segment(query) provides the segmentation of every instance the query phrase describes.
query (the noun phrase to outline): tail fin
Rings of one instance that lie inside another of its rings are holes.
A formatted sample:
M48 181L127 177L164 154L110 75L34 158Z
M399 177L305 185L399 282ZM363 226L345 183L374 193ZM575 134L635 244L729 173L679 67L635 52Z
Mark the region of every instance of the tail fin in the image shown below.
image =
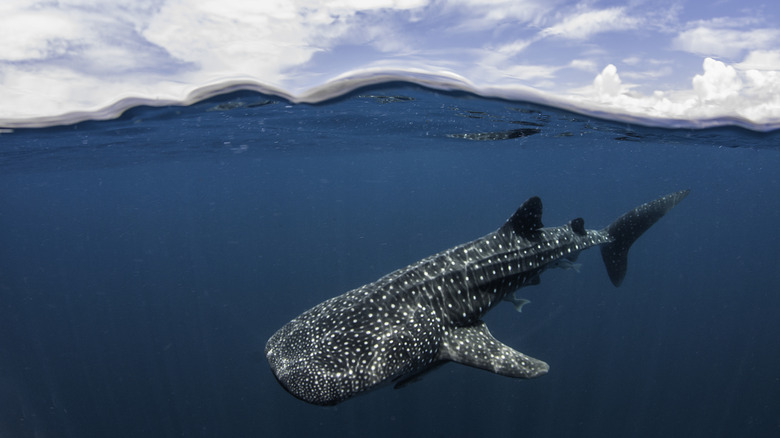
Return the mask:
M688 195L689 190L685 190L670 194L640 206L624 214L603 230L615 239L611 242L601 246L601 253L610 279L615 286L620 286L625 276L627 265L627 256L629 248L641 235Z

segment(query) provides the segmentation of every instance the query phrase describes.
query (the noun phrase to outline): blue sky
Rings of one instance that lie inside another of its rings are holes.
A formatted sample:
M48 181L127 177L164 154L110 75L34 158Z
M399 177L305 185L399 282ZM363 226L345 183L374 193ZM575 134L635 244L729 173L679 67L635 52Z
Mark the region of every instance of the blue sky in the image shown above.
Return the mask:
M217 88L232 81L256 85L257 89L275 92L293 100L312 101L330 97L344 89L329 86L335 79L351 88L380 77L409 78L444 87L467 89L489 95L538 101L574 109L637 118L652 124L671 126L681 120L692 126L707 126L713 119L725 117L762 130L780 125L780 6L768 1L675 1L455 0L350 0L328 1L265 0L137 0L126 5L110 0L4 0L0 11L0 126L59 124L85 117L110 118L130 104L146 101L162 103L189 102L202 95L203 87Z

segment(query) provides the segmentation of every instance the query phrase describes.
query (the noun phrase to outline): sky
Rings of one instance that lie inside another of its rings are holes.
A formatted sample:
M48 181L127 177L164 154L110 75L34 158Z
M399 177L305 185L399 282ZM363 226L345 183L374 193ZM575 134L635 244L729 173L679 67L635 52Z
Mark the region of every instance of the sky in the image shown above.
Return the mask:
M684 1L450 0L136 0L127 3L110 0L2 0L0 10L0 127L44 126L115 117L125 109L138 104L188 104L231 87L251 88L303 103L329 99L360 86L399 78L442 89L461 89L489 96L532 101L587 113L652 125L696 127L736 124L758 130L780 129L780 5L773 1Z

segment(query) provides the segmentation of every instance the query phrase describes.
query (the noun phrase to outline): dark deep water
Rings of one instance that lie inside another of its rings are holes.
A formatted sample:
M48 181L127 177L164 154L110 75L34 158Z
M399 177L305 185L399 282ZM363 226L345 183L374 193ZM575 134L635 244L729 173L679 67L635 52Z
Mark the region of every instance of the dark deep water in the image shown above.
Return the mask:
M0 437L34 437L463 436L592 437L615 436L780 437L780 133L756 134L741 130L672 131L605 122L543 107L396 86L376 89L322 106L296 106L250 93L237 93L185 108L136 108L118 120L0 134ZM611 286L597 249L582 254L583 272L553 270L520 294L533 302L518 315L509 303L498 306L485 320L498 340L551 364L550 374L535 380L515 380L451 363L402 390L383 388L331 408L312 407L288 395L274 380L263 355L264 343L273 332L305 309L418 259L495 230L528 196L539 195L545 204L544 224L553 227L581 215L589 228L601 228L627 210L663 194L690 187L691 195L640 239L630 253L628 274L621 288Z

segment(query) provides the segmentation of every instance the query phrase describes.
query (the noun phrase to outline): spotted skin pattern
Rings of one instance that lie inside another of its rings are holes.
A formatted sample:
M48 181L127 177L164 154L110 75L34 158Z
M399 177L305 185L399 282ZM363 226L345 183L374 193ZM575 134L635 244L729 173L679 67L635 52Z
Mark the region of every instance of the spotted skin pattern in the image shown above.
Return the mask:
M273 373L284 388L300 400L319 405L333 405L385 383L395 381L401 386L442 363L453 361L514 378L532 378L546 374L549 368L546 363L523 354L493 338L481 318L516 289L539 282L539 275L562 259L574 261L581 250L600 245L607 247L609 254L602 251L611 278L617 287L625 272L625 257L632 242L687 195L688 191L680 191L634 209L603 230L586 230L580 217L561 227L544 228L541 222L542 204L538 197L529 198L500 229L479 239L452 248L390 273L376 281L326 301L305 312L282 327L267 342L265 352ZM619 261L608 257L623 257Z

